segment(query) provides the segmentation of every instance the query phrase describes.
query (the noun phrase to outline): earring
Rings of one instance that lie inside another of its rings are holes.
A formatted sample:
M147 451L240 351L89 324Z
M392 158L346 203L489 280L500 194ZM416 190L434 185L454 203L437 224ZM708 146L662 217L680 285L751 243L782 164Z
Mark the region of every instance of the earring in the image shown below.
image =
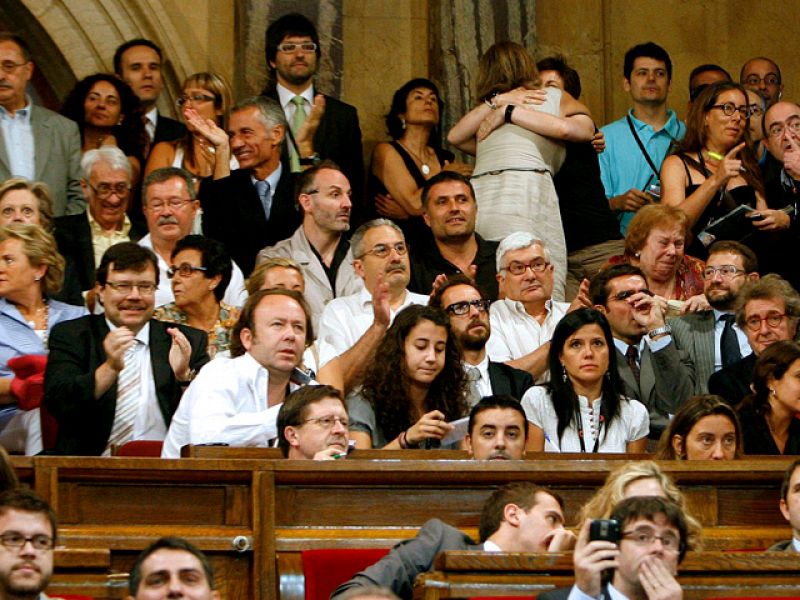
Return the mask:
M406 122L404 118L400 118L401 126L401 127L404 131L406 128Z
M562 364L562 378L564 383L566 383L568 381L568 377L567 372L565 365Z
M776 395L776 393L775 389L771 388L770 390L770 394L774 396Z
M37 283L38 282L41 280L41 277L37 275L37 277L36 275L34 279Z

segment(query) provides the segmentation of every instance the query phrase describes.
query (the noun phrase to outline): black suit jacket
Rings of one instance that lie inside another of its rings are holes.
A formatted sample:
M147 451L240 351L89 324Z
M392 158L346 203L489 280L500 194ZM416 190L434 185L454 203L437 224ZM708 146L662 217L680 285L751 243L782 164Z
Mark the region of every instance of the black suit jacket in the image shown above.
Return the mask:
M187 131L184 124L174 119L165 116L159 112L158 115L154 137L151 144L151 148L157 143L164 141L174 141L180 139L185 136Z
M510 366L504 363L490 362L488 368L489 377L493 393L496 395L509 395L520 401L524 394L534 383L531 375L527 372Z
M722 368L711 376L708 383L709 393L719 395L734 407L740 404L743 398L750 393L750 385L753 379L754 368L757 358L754 352L739 361L727 367Z
M54 234L59 251L65 259L66 263L65 268L64 285L61 291L54 298L71 304L80 305L85 304L81 292L91 289L95 283L95 266L91 230L86 213L59 217L54 220ZM133 221L129 234L131 241L138 241L142 236L142 231Z
M52 329L49 339L49 356L45 376L44 404L57 420L59 426L55 452L64 455L99 455L103 453L110 437L116 408L117 386L113 385L98 399L94 398L95 371L107 359L102 344L109 331L104 315L90 315L61 323ZM192 345L191 368L198 370L208 362L206 333L190 327L150 319L150 355L158 403L167 428L183 393L167 360L172 338L166 331L168 327L179 327Z
M284 164L280 180L273 193L269 220L267 220L257 192L251 180L251 171L243 169L233 171L230 176L219 180L206 179L201 188L199 197L203 210L203 231L206 236L216 239L225 244L232 258L247 277L254 268L257 254L261 249L291 236L301 223L302 217L294 205L293 178L288 167Z

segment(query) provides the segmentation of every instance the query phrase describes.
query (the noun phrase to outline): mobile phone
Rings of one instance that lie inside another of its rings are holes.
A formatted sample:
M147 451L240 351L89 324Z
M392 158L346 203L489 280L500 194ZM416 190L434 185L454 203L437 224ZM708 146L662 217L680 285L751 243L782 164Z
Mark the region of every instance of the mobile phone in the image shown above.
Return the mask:
M592 541L596 540L609 541L617 544L621 538L621 534L620 525L618 521L610 519L598 519L592 521L590 527L590 540Z
M751 213L746 216L749 218L753 221L758 221L762 220L766 218L766 216L760 213Z
M660 202L661 198L661 187L659 183L654 183L649 185L646 191L647 194L649 194L654 202Z

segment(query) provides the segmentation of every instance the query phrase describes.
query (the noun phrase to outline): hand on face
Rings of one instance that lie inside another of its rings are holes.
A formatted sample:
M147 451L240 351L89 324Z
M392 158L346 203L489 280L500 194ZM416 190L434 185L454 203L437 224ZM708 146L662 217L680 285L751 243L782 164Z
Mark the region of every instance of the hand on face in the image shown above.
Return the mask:
M641 562L640 567L638 572L639 580L647 595L648 600L682 600L682 590L680 585L662 559L656 556L650 556Z

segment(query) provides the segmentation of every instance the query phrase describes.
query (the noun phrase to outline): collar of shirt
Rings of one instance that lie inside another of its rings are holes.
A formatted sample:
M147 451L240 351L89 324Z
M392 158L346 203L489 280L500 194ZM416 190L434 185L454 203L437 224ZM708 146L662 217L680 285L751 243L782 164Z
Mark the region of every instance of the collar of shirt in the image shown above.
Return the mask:
M613 339L615 347L625 356L630 345L623 341L618 338L614 337ZM642 338L636 346L637 346L639 353L639 360L641 360L642 353L645 342L645 335Z
M508 306L511 312L515 312L523 316L535 320L538 324L538 320L527 312L524 305L521 301L517 301L506 298L502 299ZM547 313L543 322L547 320L552 313L552 298L545 301L545 309Z
M145 122L145 126L149 135L151 140L153 140L155 136L155 131L157 127L158 115L158 111L157 107L155 107L149 111L145 115L146 119Z
M628 112L628 115L631 119L638 133L642 139L643 143L648 143L641 134L645 133L648 138L659 133L664 132L672 138L675 139L682 137L681 130L683 126L683 122L678 119L676 113L671 109L667 109L667 120L663 128L655 133L653 126L636 118L631 107Z
M276 86L279 102L285 112L293 106L292 100L297 94L296 94L287 88L278 83ZM305 99L309 106L313 106L314 96L314 88L313 83L310 83L308 87L299 94L301 96Z
M787 189L794 191L796 187L796 182L787 172L785 168L782 168L780 172L780 177L782 186Z
M495 543L487 539L483 544L483 550L487 552L502 552L502 549Z
M123 223L121 228L113 231L114 232L106 232L94 218L88 208L86 213L93 238L95 236L104 236L109 237L117 234L121 234L128 237L131 227L131 222L127 214L124 217Z
M486 353L482 361L476 365L465 362L462 363L466 373L470 368L477 368L480 373L482 379L488 380L489 376L488 371L489 361L489 357Z
M149 332L150 324L149 319L135 336L135 339L141 343L145 347L149 347ZM114 331L119 328L106 318L105 319L106 323L110 331Z
M10 114L3 106L0 106L0 116L4 119L11 119L18 120L18 123L28 125L30 124L32 102L30 98L27 94L25 97L26 105L22 108L16 110L13 117Z
M277 168L264 180L269 183L270 189L270 196L274 197L275 192L279 182L282 172L282 163L279 162ZM259 180L254 176L251 171L251 181L254 187Z

